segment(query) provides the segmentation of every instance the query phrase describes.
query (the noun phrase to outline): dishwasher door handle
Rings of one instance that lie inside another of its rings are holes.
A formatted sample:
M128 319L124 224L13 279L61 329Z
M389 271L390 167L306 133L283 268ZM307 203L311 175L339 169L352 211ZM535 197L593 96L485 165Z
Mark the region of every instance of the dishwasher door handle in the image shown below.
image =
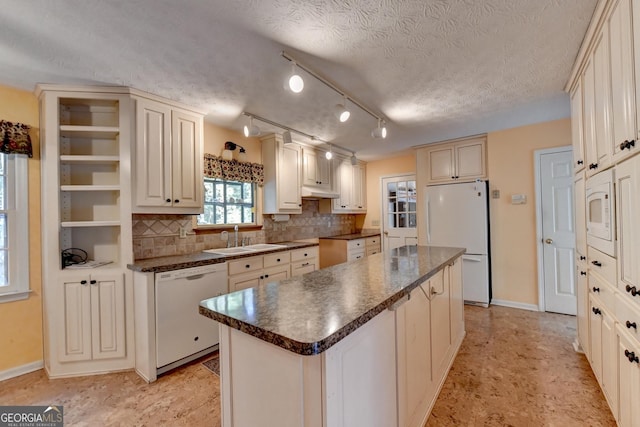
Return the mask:
M203 273L201 274L200 274L189 276L184 279L188 280L196 280L201 278L205 276L205 274Z

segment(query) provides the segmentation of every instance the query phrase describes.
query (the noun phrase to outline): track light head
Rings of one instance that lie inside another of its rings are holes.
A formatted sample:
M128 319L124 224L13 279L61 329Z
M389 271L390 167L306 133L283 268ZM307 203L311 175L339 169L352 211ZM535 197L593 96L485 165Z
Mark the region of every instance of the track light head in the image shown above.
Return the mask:
M295 93L300 93L304 88L304 81L301 76L297 72L297 70L295 61L292 61L292 67L291 72L285 83L285 88Z
M352 153L352 156L350 157L350 161L353 166L357 165L358 161L357 156L356 158L355 153Z
M333 154L331 150L331 146L329 146L329 152L328 150L325 154L325 156L327 160L331 160L333 156Z
M350 115L350 111L346 108L347 102L346 103L347 99L346 96L343 96L343 103L341 104L336 104L334 108L334 113L337 118L342 123L346 122L349 119Z
M384 122L380 119L378 119L378 123L377 127L373 129L372 134L371 132L372 136L373 137L377 139L382 139L386 138L387 134L387 130L385 125Z
M249 124L244 126L243 132L245 137L254 137L259 136L261 132L258 126L254 125L253 124L253 117L249 115Z

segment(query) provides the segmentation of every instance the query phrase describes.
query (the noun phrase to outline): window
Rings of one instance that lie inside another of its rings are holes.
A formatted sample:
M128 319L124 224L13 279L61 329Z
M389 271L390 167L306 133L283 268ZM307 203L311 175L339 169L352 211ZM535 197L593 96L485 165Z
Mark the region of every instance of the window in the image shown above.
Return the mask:
M27 299L29 292L29 275L28 216L28 181L27 160L26 156L0 154L0 302L6 302Z
M407 181L391 182L387 184L388 204L388 225L392 228L416 228L416 210L417 206L416 199L416 183L413 179Z
M255 184L246 182L232 181L214 178L204 178L205 191L204 196L204 213L199 215L197 219L197 225L216 225L239 224L256 224L255 194L256 192Z

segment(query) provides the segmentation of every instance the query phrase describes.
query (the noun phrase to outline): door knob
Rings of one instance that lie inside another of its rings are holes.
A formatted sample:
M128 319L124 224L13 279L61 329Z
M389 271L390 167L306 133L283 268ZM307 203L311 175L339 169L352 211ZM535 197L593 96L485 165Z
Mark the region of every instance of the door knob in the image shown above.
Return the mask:
M550 238L546 238L544 242L547 244L552 244L553 242L554 241Z
M388 231L384 231L384 234L387 235L390 233Z

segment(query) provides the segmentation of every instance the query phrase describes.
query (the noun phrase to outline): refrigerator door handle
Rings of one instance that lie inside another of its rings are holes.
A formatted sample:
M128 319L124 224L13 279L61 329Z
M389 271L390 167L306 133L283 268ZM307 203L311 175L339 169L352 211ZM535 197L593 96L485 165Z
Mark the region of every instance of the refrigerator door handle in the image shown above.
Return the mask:
M463 255L463 261L464 261L481 262L482 260L478 258L470 258Z
M430 220L431 216L430 207L430 200L427 195L426 205L427 204L426 208L427 218L427 243L430 244L431 242L431 235L430 230L431 232Z

